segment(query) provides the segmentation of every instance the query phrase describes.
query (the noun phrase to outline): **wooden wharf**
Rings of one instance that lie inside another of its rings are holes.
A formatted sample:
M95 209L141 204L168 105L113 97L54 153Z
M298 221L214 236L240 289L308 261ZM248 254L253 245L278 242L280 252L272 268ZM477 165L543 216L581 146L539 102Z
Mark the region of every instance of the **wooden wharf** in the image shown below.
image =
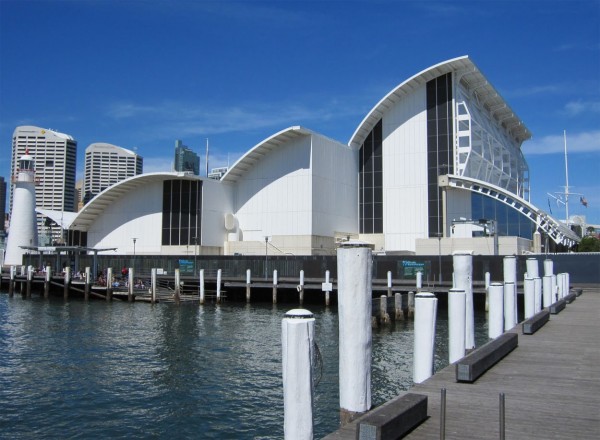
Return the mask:
M424 395L428 398L427 419L402 438L413 440L430 439L500 439L500 394L504 394L504 433L506 439L599 439L600 433L600 286L585 286L583 293L558 314L552 315L547 323L533 334L523 334L521 322L509 332L518 334L518 346L473 383L456 382L456 364L449 365L421 384L417 384L380 408L390 404L408 393ZM379 408L373 410L324 438L328 440L357 439L357 427L359 422ZM441 424L442 388L446 394L445 428L442 437Z

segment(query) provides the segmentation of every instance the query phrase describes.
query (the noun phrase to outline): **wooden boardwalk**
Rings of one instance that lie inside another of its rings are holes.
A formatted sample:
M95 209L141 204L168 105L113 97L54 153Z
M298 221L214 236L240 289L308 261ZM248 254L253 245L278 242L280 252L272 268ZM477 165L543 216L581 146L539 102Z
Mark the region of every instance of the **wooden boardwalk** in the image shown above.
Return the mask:
M499 439L499 393L505 393L505 429L506 439L600 439L600 287L584 288L583 294L558 314L550 316L550 321L533 335L522 335L520 324L511 331L519 333L519 346L472 384L456 382L455 365L450 365L426 381L413 387L410 392L428 395L428 419L405 437L410 440L431 439L440 439L440 390L446 388L446 416L445 439ZM356 439L354 423L330 435L325 439Z

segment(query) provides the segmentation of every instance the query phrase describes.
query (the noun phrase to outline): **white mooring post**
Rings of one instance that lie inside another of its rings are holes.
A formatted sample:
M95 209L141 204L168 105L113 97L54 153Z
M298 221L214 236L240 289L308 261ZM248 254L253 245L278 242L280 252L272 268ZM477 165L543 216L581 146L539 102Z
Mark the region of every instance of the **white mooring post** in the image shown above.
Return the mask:
M387 273L387 296L390 297L392 296L392 273L393 272L389 271Z
M415 293L411 291L407 293L407 316L408 318L412 318L414 317L415 309Z
M106 300L108 301L112 301L112 292L113 288L112 281L113 283L112 267L108 267L107 269L106 284Z
M175 286L174 299L176 303L179 303L180 301L181 281L180 280L180 270L181 269L177 268L174 271L174 282Z
M422 279L423 273L420 271L419 270L416 274L416 289L419 293L422 288Z
M557 298L558 300L562 299L565 295L564 290L564 273L559 273L556 275L557 293Z
M33 270L33 266L29 265L27 269L26 297L29 298L31 297L31 290L33 279L33 275L34 271Z
M514 298L512 300L512 304L514 309L511 316L514 316L514 322L513 326L516 325L518 315L517 304L517 261L516 256L505 256L503 260L503 269L504 283L513 283L513 287L512 290ZM504 311L505 315L508 313L505 301L505 309ZM507 293L507 289L505 287L505 297ZM509 286L509 290L511 289Z
M546 308L553 304L552 297L552 276L548 275L544 275L542 282L542 306Z
M557 276L558 275L553 274L551 275L552 285L552 304L556 302L559 298L558 295Z
M466 304L466 292L462 289L454 288L449 290L448 297L448 315L449 337L449 363L452 364L465 356Z
M511 329L515 326L517 322L517 318L515 314L515 307L514 303L515 299L515 293L516 287L514 282L504 282L504 330L506 331Z
M222 270L218 268L217 272L216 291L216 302L219 303L221 302L221 288Z
M92 283L91 274L91 269L88 265L85 268L85 281L84 294L84 298L86 301L89 300L89 296L91 288ZM50 270L50 266L48 266L47 271L48 273Z
M299 280L299 284L297 288L299 295L299 303L303 305L304 299L304 286L305 282L304 277L304 270L300 270Z
M453 254L453 270L455 287L465 292L466 303L465 310L465 349L469 350L475 347L474 324L474 308L473 299L472 276L472 270L473 260L472 251L458 251Z
M570 290L570 273L566 272L565 273L565 283L566 285L565 290L567 295L569 294Z
M51 266L46 266L45 280L44 285L44 298L47 299L49 298L49 294L51 282L52 272ZM85 299L87 300L87 295ZM86 281L86 285L87 287L87 283ZM89 292L88 290L88 294L89 296Z
M157 272L156 268L152 268L151 271L151 303L154 304L156 303L157 280Z
M484 294L486 295L485 302L485 311L488 312L489 310L489 287L491 283L491 276L490 272L485 272L484 278L485 280L485 289L486 293Z
M64 279L64 299L67 300L69 296L69 292L71 283L71 268L68 264L65 268ZM108 279L107 282L108 284Z
M434 349L435 343L435 329L437 309L437 299L434 294L427 292L421 292L415 296L414 344L413 363L413 382L420 383L432 376L433 372Z
M489 300L490 304L488 316L488 336L490 339L494 339L503 334L504 328L504 285L501 283L491 283L489 287Z
M134 268L132 267L128 269L128 302L133 302L134 298L134 288L135 284L134 275L135 277Z
M328 307L330 304L330 293L333 289L333 285L330 281L330 271L326 269L325 277L325 281L322 285L322 289L325 293L325 305Z
M14 294L15 283L16 271L16 267L14 266L10 266L10 272L9 291L9 297L12 297Z
M275 304L277 303L278 282L278 277L277 270L273 270L273 278L272 297L272 303Z
M312 313L303 309L293 309L286 313L282 322L282 366L284 405L284 439L289 440L313 440L313 382L312 359L314 355L314 336L315 320Z
M395 319L398 320L404 320L404 312L403 307L402 296L401 292L396 292L394 297L395 299Z
M535 290L534 279L529 277L529 272L524 280L524 318L528 319L535 315Z
M199 290L200 288L199 295L199 301L200 305L204 304L205 302L205 284L204 269L200 269L199 272Z
M544 276L551 276L554 274L553 269L553 260L549 259L545 259L543 263L544 269Z
M526 269L528 276L532 279L536 279L534 278L539 277L539 267L538 260L535 258L528 258L526 261Z
M534 279L534 314L536 314L540 312L542 308L542 280L539 276L535 278Z
M247 269L246 274L246 302L249 303L250 303L251 299L251 269Z
M367 243L355 241L348 241L341 245L337 251L339 338L339 376L340 398L340 419L343 426L371 408L371 366L372 344L371 312L372 294L372 252Z

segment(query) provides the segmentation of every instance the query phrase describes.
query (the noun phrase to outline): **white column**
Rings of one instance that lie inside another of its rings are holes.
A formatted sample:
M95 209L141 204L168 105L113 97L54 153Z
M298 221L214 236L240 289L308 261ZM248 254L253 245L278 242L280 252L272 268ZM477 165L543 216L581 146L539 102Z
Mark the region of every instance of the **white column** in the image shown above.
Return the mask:
M199 296L200 294L200 298L199 300L200 304L204 304L205 300L205 284L204 269L200 269L199 272L199 287L200 291Z
M432 376L433 372L433 367L435 335L435 327L437 308L437 298L431 293L425 291L415 295L414 345L413 362L413 382L420 383Z
M545 259L543 263L544 267L544 275L546 276L550 276L554 274L553 269L553 261L549 259Z
M542 303L543 307L548 307L553 304L552 295L553 294L552 287L552 276L548 275L545 275L542 280L542 287L543 301Z
M465 317L466 311L466 294L464 290L460 289L450 289L448 296L448 315L449 337L449 363L452 364L465 356L465 325L466 321Z
M222 270L218 268L217 273L216 292L216 299L217 303L220 303L221 295L221 282Z
M293 309L286 313L282 323L282 367L284 403L284 439L312 440L313 436L313 385L312 360L313 354L315 320L312 313L303 309Z
M540 312L542 308L542 280L539 276L535 278L534 279L534 313L536 314Z
M422 290L422 275L423 275L421 271L418 271L416 274L416 287L418 292L421 288Z
M466 298L465 317L465 349L471 349L475 347L474 328L474 310L472 284L472 263L473 259L471 250L453 253L453 267L455 288L465 291Z
M504 327L504 285L501 283L491 283L489 287L489 302L490 304L488 316L488 335L490 339L495 339L503 333Z
M485 296L486 294L485 303L485 311L488 312L489 310L489 286L491 282L491 277L490 272L485 272L485 292L486 290Z
M516 325L518 315L517 304L517 260L515 256L506 256L503 260L503 272L504 280L505 284L509 282L513 283L513 287L508 289L513 292L514 299L513 297L512 302L514 310L511 315L506 308L506 302L505 307L504 311L506 317L508 312L509 316L514 316L514 322L513 326ZM506 286L504 295L506 296L507 292Z
M347 422L371 408L371 365L372 343L371 315L372 291L372 252L366 243L351 241L340 246L337 251L338 279L339 350L339 373L341 417L342 423Z
M247 269L246 274L246 301L249 303L251 299L251 269Z
M156 268L152 268L151 271L151 302L154 303L156 302L157 279L157 273Z
M514 307L515 296L515 292L516 288L515 283L511 282L504 282L504 331L509 330L513 328L516 324L515 305Z
M535 258L529 258L526 260L526 264L527 272L528 276L533 279L537 277L539 277L539 267L538 260Z
M558 295L557 276L558 275L552 274L551 278L552 280L552 303L554 303L559 299L560 299Z
M529 272L527 277L524 280L524 318L528 319L535 315L535 292L534 279L529 277Z

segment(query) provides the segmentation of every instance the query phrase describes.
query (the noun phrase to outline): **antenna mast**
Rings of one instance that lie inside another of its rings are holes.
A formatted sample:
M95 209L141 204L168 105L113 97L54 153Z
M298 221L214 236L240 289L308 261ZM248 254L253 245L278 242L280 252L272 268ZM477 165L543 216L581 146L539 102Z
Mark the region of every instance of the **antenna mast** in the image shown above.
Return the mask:
M565 166L565 174L566 178L565 195L565 204L566 216L566 220L567 228L569 225L569 192L568 169L567 149L566 134L566 130L564 130L564 144Z

